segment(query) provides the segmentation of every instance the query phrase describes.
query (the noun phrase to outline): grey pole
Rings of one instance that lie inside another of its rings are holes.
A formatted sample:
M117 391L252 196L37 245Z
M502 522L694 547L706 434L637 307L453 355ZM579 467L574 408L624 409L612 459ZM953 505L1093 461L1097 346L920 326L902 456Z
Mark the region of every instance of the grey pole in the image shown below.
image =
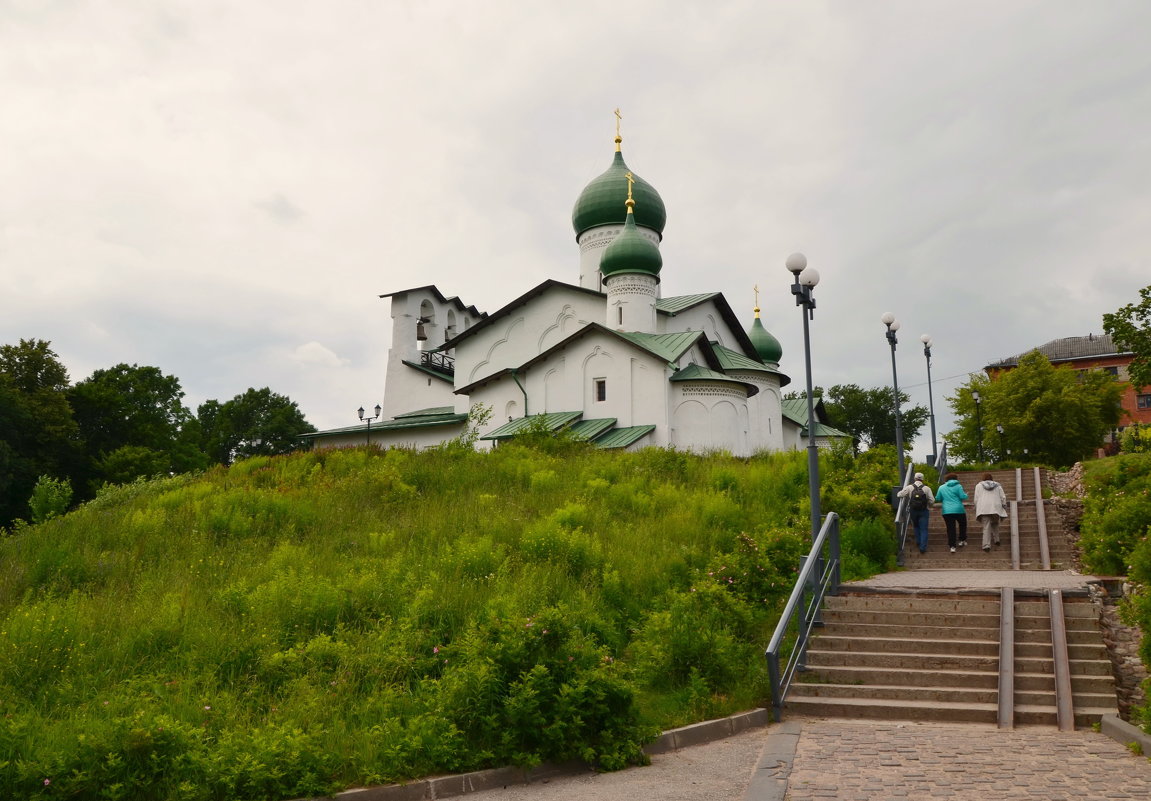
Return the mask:
M792 293L796 298L796 305L803 307L803 331L806 377L806 387L808 418L807 428L808 438L807 448L809 479L809 491L811 510L811 535L814 542L821 528L819 463L815 432L816 419L815 419L810 345L809 320L813 318L815 303L812 290L818 283L820 274L813 268L807 267L806 257L801 253L795 253L788 257L786 264L787 268L793 275Z
M938 457L936 427L933 403L932 381L931 374L931 358L933 341L929 335L925 334L920 337L924 345L924 353L926 360L929 397L929 414L932 446L931 455L931 462L934 466Z
M882 315L881 320L887 328L886 335L890 345L893 377L893 401L895 416L895 434L898 463L898 484L902 485L904 478L904 460L900 403L895 355L897 342L896 332L900 326L899 322L891 312L887 312Z

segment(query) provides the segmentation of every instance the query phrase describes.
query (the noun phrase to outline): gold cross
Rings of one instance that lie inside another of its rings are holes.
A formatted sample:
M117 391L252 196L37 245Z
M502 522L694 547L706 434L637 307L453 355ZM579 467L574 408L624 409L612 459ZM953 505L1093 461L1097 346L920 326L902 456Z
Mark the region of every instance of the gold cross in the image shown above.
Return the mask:
M628 182L628 200L633 200L632 191L632 187L634 183L634 176L630 171L625 174L625 176Z
M616 118L616 138L620 137L620 121L622 120L622 116L619 108L618 107L614 110L614 114Z
M757 283L753 288L753 290L755 294L755 306L758 307L759 305L758 301L758 297L759 291Z

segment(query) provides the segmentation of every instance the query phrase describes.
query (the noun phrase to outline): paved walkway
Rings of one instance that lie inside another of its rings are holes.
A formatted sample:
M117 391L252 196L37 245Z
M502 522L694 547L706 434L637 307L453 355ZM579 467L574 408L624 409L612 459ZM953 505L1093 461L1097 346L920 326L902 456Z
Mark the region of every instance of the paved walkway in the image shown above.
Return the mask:
M1093 730L1062 732L1041 726L1003 730L984 724L942 724L809 718L791 721L801 729L784 797L789 801L814 801L831 798L847 801L875 801L891 799L978 799L982 801L1029 799L1056 801L1063 799L1151 799L1151 763L1146 757L1133 755L1125 746ZM744 801L774 801L779 795L748 793Z

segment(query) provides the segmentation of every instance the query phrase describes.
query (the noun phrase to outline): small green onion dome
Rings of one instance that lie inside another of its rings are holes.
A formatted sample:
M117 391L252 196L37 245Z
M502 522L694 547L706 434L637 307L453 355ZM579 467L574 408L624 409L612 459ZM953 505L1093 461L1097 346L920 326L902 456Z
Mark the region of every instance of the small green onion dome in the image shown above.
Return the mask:
M637 228L636 215L629 209L626 214L624 229L604 250L600 263L600 271L605 279L613 275L625 273L639 273L658 276L662 266L662 256L657 245L641 233Z
M617 225L624 222L624 201L628 194L628 184L626 175L629 171L621 152L617 149L610 167L586 186L575 203L572 215L572 223L577 238L589 229L605 225ZM634 180L633 195L636 201L636 224L655 231L661 238L666 221L666 211L661 197L651 185L633 173Z
M765 364L778 366L782 353L782 348L779 342L763 325L759 317L759 310L757 307L755 319L748 334L754 347L760 358Z

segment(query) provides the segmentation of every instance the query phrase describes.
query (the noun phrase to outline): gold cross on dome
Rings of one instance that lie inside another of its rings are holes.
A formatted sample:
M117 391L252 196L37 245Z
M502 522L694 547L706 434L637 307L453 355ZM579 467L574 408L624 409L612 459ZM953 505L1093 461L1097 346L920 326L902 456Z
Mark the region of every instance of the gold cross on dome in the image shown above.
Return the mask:
M625 176L628 182L628 200L633 200L632 192L632 188L635 180L633 175L630 171L625 174Z
M614 114L616 118L616 136L619 137L620 135L620 123L622 119L622 116L619 108L618 107L614 110Z

